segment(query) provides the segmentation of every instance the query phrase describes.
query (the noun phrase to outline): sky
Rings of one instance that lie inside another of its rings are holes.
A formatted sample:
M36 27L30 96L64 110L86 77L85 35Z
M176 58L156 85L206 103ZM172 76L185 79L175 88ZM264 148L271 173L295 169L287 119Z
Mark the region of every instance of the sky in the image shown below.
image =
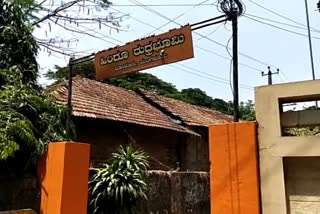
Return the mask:
M271 66L273 71L280 68L280 74L272 76L274 84L307 80L312 79L312 75L309 51L309 46L306 27L305 0L270 0L266 1L258 0L242 0L246 7L245 15L239 18L239 67L240 101L254 100L254 87L267 84L267 77L261 77L261 71L268 71L267 65ZM42 27L35 30L35 37L44 39L49 37L78 38L78 43L72 43L70 47L79 52L78 57L106 49L153 34L159 34L174 28L179 28L179 25L191 24L221 15L215 5L216 0L191 0L187 1L177 0L164 0L160 1L152 0L113 0L114 5L106 11L97 11L93 8L90 13L101 16L111 12L126 14L120 24L122 29L118 32L105 27L100 28L98 24L84 26L86 30L90 29L100 39L68 32L56 26L43 23ZM186 88L199 88L203 90L210 96L228 101L233 99L232 91L230 83L230 57L226 47L232 34L230 23L218 24L193 32L194 58L170 65L158 67L143 71L152 74L165 81L173 84L180 90ZM319 69L320 57L320 13L316 10L317 0L309 0L310 23L313 30L311 33L314 38L312 38L316 78L320 77ZM70 58L57 54L50 54L45 50L39 52L38 59L42 74L53 68L55 65L66 66ZM146 10L142 7L125 5L134 5L133 1L148 5L187 4L198 5L196 6L156 6L150 7L161 15ZM51 83L42 76L39 80L40 84L46 85ZM78 7L70 9L70 13L77 13ZM270 10L263 9L254 2ZM224 45L218 45L212 41L218 42ZM229 47L232 47L232 42L229 42ZM168 21L174 19L176 23ZM208 38L202 38L199 34ZM82 26L77 29L84 29ZM263 23L275 25L271 26Z

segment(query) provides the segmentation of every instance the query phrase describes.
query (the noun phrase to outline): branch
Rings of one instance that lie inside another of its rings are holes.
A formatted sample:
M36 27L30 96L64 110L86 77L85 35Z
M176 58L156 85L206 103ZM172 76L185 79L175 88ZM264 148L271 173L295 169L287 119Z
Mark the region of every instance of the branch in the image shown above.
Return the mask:
M61 7L57 7L56 9L39 20L33 23L32 26L38 25L40 23L56 15L60 12L71 7L81 1L84 1L82 0L74 0L76 1L69 2L60 6Z
M92 34L88 33L85 31L81 31L73 29L67 27L62 25L63 24L57 23L56 23L57 25L68 31L72 32L86 35L90 36L94 38L100 39L101 37L96 36ZM50 19L53 23L54 21Z

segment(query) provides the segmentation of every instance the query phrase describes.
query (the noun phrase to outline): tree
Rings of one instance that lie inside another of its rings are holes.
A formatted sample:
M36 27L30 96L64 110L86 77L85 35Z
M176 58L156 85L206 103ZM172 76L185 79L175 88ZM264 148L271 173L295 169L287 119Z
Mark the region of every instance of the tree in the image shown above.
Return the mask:
M144 181L148 164L148 158L144 152L135 149L130 145L125 148L121 147L111 156L110 165L106 164L104 168L96 170L89 183L89 200L88 213L91 214L132 214L139 213L137 209L138 202L146 198L145 192L146 188L146 184Z
M134 73L136 74L115 78L110 79L105 81L105 83L124 88L130 90L134 91L140 88L147 90L152 91L161 95L165 95L179 93L175 86L169 83L165 82L150 74L144 73ZM73 67L73 71L74 75L78 75L85 78L94 79L95 77L95 70L93 61L89 61L84 63L78 64ZM49 80L53 80L59 82L65 79L68 79L68 73L69 71L67 67L63 67L55 66L55 71L48 71L45 75Z
M36 79L38 70L37 69L36 56L38 49L36 42L32 34L33 27L27 24L28 20L28 17L21 8L19 4L9 3L3 0L0 0L0 45L1 49L0 54L0 69L10 68L8 67L16 66L23 71L22 75L22 79L23 83L30 82L34 84Z
M34 0L12 0L16 2L29 2L28 4L24 3L22 4L25 8L24 13L29 17L31 26L44 30L46 36L42 38L36 38L37 44L50 55L56 53L68 56L78 55L82 55L85 53L81 51L76 51L73 49L74 45L79 41L78 36L88 36L94 39L100 39L112 44L113 45L119 45L111 40L117 41L117 40L101 32L109 32L111 34L112 30L118 32L122 29L119 23L128 15L126 14L115 12L110 12L111 1L105 0L72 0L68 1L44 0L38 2ZM71 37L64 37L60 36L62 32L68 34L72 33ZM95 30L96 26L99 26L99 29L103 29L100 33ZM58 31L60 35L54 34Z
M20 80L22 74L16 66L9 69L0 70L1 74L5 73L5 75L8 79L6 84L1 87L0 92L0 163L4 161L7 169L19 172L33 168L37 162L37 160L44 152L48 143L56 141L64 141L70 139L65 130L66 109L56 105L52 98L47 95L42 91L36 88L31 84L22 84Z
M0 83L0 170L4 173L21 173L27 170L34 170L39 156L43 154L49 142L67 140L71 138L65 131L65 108L58 107L52 99L37 85L36 80L38 74L37 65L35 58L38 48L32 35L32 28L28 23L27 17L19 1L13 1L11 2L1 2L0 17L0 32L1 36L0 40L1 52ZM27 1L20 2L27 4Z
M248 102L240 102L239 110L241 119L247 121L252 121L256 120L255 114L255 110L254 103L250 100L246 101Z

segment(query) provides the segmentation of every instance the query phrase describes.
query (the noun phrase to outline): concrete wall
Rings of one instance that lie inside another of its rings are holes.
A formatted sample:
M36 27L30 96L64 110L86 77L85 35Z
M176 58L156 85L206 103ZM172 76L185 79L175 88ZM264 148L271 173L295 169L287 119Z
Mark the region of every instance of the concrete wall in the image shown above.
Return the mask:
M298 214L302 213L311 214L316 214L320 213L320 157L288 157L290 158L284 158L285 185L287 200L288 210L290 214Z
M288 137L282 136L282 123L281 119L282 111L280 107L282 103L290 102L309 101L320 98L320 80L315 81L309 81L260 87L256 88L255 94L256 114L258 125L258 137L259 145L260 167L262 210L263 214L283 214L292 213L307 214L312 213L313 208L301 210L296 212L290 208L286 195L286 190L290 192L292 190L287 190L284 168L284 159L288 157L315 157L320 156L320 136L312 136ZM299 176L303 176L301 170L297 169L298 175L288 179L289 185ZM300 182L296 185L303 185L298 188L309 188L305 182ZM290 172L295 165L289 165ZM314 116L320 120L320 114ZM319 186L314 187L319 189ZM304 165L308 168L310 166ZM293 175L290 173L287 175Z
M184 214L188 213L199 214L210 214L210 193L209 174L201 172L185 173L162 171L151 171L147 180L148 189L147 192L148 200L141 203L140 214ZM40 205L40 192L37 183L37 177L32 175L15 180L3 177L0 183L0 211L27 208L31 208L38 213Z
M102 166L98 163L106 163L110 158L112 153L115 152L119 145L125 145L129 143L135 143L150 156L150 169L157 170L174 170L178 168L185 171L208 171L209 167L208 160L208 149L207 132L203 129L204 137L201 138L174 131L157 128L154 128L125 123L94 119L84 118L73 118L74 123L76 124L77 136L76 141L91 144L91 167L97 167Z
M24 209L31 208L34 210L39 210L40 198L40 193L39 189L36 175L29 174L18 177L11 177L6 174L2 174L4 175L0 175L0 211L11 210Z
M210 214L210 193L209 174L207 173L196 172L192 173L186 173L157 171L149 172L149 176L147 180L148 188L147 193L148 201L143 202L141 208L141 214L188 214L186 213L195 214Z
M195 136L191 136L191 135L187 137L184 151L182 156L184 165L182 168L185 171L204 171L208 172L210 167L209 160L209 139L208 128L206 127L193 127L192 130L201 135L201 137Z

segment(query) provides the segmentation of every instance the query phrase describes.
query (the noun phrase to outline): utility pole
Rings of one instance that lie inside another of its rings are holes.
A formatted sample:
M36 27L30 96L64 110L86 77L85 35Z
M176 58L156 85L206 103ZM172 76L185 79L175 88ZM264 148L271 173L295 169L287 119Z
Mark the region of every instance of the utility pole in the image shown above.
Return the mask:
M236 8L232 8L232 15L231 20L232 18L233 39L233 94L234 98L233 102L234 108L234 122L239 122L240 113L239 112L239 90L238 71L238 11Z
M310 56L311 61L312 75L314 81L315 79L315 73L314 66L313 53L312 46L311 33L310 28L309 13L307 0L305 0L306 16L307 21L308 33L309 42Z
M308 33L309 44L310 56L312 72L312 77L314 81L316 79L314 65L313 55L312 44L311 33L310 26L309 13L307 0L305 0L306 17L307 21ZM316 100L315 105L318 110L318 103ZM318 4L318 8L320 5L320 1Z
M277 74L279 74L279 69L277 69L277 72L272 72L270 66L268 66L268 73L264 74L266 73L262 72L262 77L267 76L268 76L268 85L272 85L273 84L272 81L272 75Z

